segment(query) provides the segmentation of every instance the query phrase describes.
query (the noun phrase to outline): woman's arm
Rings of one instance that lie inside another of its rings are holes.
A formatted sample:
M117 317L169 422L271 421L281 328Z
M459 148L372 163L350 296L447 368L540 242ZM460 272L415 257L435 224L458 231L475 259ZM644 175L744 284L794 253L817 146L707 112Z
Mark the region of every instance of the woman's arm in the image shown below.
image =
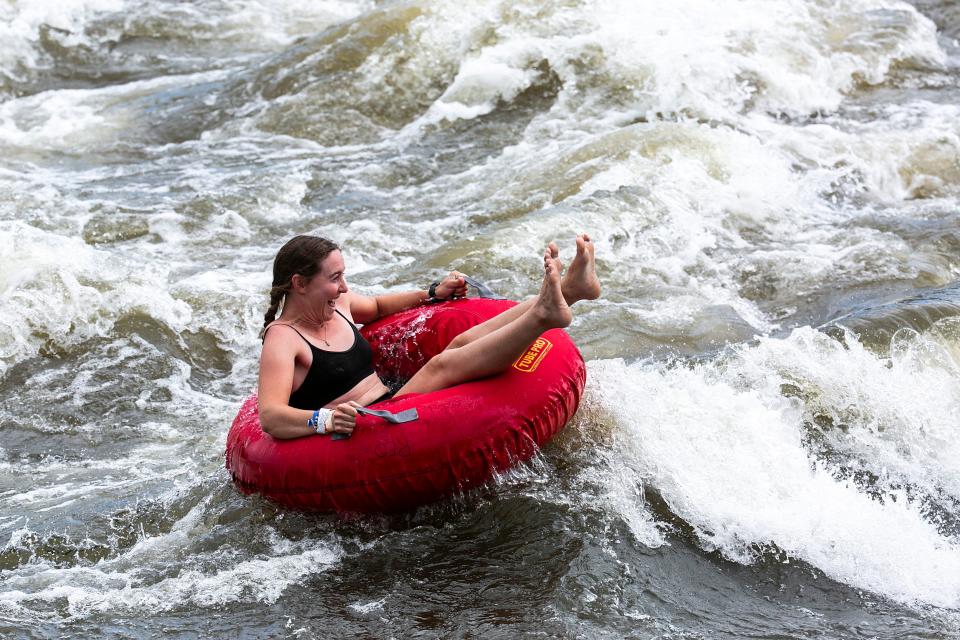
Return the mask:
M349 295L349 309L354 322L358 324L366 324L388 315L419 305L428 299L428 293L425 289L405 292L383 294L375 296L366 296L351 291ZM455 295L462 296L467 294L467 285L462 276L456 272L451 272L436 286L436 296L442 300Z
M313 411L294 408L289 406L290 391L292 387L296 355L302 341L292 330L274 330L266 334L261 355L260 366L258 401L260 423L264 432L278 439L288 439L317 434L316 430L306 423L313 415ZM327 432L351 433L355 425L357 402L339 404L334 411L332 422L327 428Z

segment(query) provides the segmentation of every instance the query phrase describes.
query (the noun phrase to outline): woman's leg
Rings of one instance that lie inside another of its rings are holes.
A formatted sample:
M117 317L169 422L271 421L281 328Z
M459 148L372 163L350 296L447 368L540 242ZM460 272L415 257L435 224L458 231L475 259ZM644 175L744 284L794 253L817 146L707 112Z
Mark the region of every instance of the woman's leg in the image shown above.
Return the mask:
M539 294L523 313L507 324L500 326L460 347L446 350L435 356L398 391L397 395L408 393L423 393L450 387L464 382L489 376L505 370L547 329L568 326L572 319L572 314L564 298L561 287L560 264L548 248L544 257L545 276Z
M566 303L569 307L582 299L592 300L599 297L601 289L600 283L595 271L594 246L588 234L579 234L576 239L576 255L563 277L561 281L561 290ZM532 297L472 328L459 335L448 345L447 349L459 348L506 325L520 317L536 303L537 297ZM548 246L549 256L556 261L557 268L562 270L562 265L558 258L558 249L552 241Z

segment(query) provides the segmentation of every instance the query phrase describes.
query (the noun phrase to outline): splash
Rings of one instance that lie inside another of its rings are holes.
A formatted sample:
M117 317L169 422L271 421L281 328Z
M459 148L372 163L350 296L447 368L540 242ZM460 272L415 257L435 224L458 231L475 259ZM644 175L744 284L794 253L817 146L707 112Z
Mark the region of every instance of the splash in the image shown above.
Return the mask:
M953 496L956 489L955 417L960 401L957 391L958 364L930 343L896 348L891 360L880 358L852 342L849 348L814 330L803 329L782 340L768 338L711 363L692 366L628 364L615 360L590 363L591 392L619 427L615 448L623 454L611 467L609 483L620 486L625 475L658 491L672 511L692 526L703 547L745 564L772 547L815 566L834 579L907 603L954 608L960 606L960 553L955 537L940 530L923 501L905 489ZM845 462L854 458L882 473L879 485L860 485L832 459L819 458L809 445L810 416L832 415L848 425L826 434ZM623 398L637 398L636 403L625 407ZM784 388L801 389L785 396Z

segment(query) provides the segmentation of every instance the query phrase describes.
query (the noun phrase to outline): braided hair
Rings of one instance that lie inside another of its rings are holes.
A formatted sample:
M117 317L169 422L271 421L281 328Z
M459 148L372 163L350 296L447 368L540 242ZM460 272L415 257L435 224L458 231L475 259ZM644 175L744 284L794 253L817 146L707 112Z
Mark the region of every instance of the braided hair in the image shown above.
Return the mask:
M270 304L264 316L264 324L260 334L262 339L266 329L282 311L284 300L291 288L291 280L294 275L300 275L309 279L319 272L322 261L335 250L339 250L339 245L320 236L297 235L283 245L276 255L273 266L273 279L270 291Z

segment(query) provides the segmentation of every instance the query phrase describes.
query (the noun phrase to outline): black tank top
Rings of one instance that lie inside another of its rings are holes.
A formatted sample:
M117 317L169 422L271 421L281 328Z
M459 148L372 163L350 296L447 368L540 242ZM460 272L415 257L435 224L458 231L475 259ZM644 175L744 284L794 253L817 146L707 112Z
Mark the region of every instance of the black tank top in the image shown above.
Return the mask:
M309 369L300 386L291 393L288 405L295 408L310 410L319 408L347 392L375 371L372 362L372 351L368 342L363 337L352 323L336 309L336 313L347 321L354 333L354 342L351 348L342 352L322 350L312 344L291 325L286 325L293 329L310 347L312 354L312 361Z

